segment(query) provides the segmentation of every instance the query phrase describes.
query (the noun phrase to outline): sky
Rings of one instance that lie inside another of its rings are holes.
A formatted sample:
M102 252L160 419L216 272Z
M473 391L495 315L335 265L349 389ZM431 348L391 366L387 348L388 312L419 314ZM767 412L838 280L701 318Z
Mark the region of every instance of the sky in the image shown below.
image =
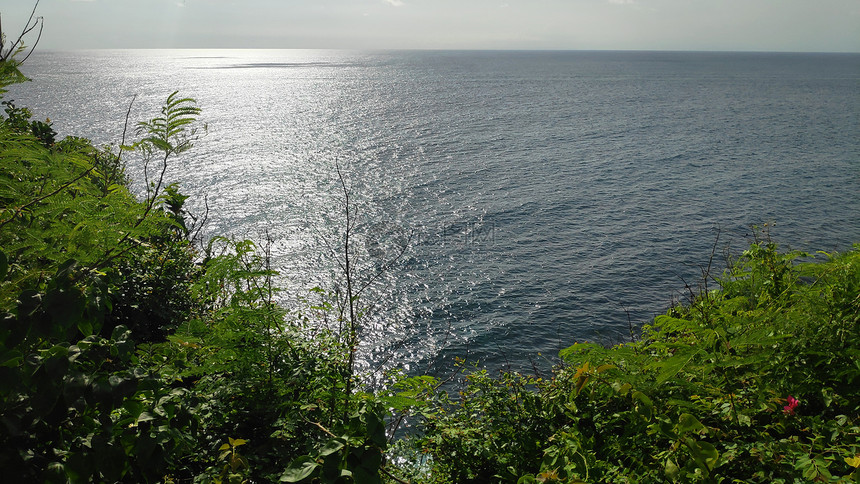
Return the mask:
M379 49L497 49L762 51L821 52L860 52L860 0L41 0L36 14L44 17L44 30L39 49L140 48L316 48ZM8 38L20 31L35 2L31 0L0 0L0 17Z

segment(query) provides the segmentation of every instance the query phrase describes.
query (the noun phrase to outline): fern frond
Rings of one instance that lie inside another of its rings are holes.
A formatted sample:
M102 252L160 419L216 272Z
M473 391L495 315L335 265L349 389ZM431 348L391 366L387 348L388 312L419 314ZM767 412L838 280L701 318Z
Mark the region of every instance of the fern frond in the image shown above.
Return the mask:
M138 143L162 151L167 155L182 152L191 147L189 136L193 136L193 132L187 134L187 127L195 122L201 111L196 105L196 101L192 98L178 98L178 90L169 96L161 111L161 116L142 122L138 123L138 132L146 136Z

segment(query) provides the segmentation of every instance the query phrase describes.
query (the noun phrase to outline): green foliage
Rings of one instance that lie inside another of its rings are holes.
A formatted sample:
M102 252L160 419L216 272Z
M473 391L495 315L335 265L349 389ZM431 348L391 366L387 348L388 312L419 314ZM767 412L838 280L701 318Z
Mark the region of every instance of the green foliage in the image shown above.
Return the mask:
M8 91L5 88L11 85L25 82L29 80L20 70L20 63L16 58L25 51L25 47L21 45L16 48L6 52L2 52L2 47L0 47L0 97ZM5 33L0 32L0 40L5 41ZM1 46L4 42L0 42Z
M8 60L4 61L0 61L0 97L7 92L6 87L10 85L25 82L29 79L23 75L19 69L19 64L13 60Z
M225 461L221 472L215 480L215 484L220 484L224 482L241 484L249 481L245 477L250 467L247 459L239 453L238 448L248 442L243 439L238 439L228 438L228 443L223 444L219 449L219 461Z
M755 241L718 280L721 290L701 291L686 305L675 307L646 327L641 341L607 348L591 344L576 344L559 353L566 363L546 382L507 373L492 379L482 372L470 373L465 390L453 401L444 393L432 400L437 412L424 425L425 434L416 441L430 456L429 482L514 482L559 482L793 482L802 477L805 481L856 482L860 460L860 364L860 246L842 255L821 254L826 260L810 261L805 253L780 253L772 242Z
M96 149L82 139L69 139L56 143L40 135L37 124L28 122L30 112L7 103L7 117L0 129L0 159L8 169L0 180L0 194L5 206L0 221L3 267L0 288L3 316L0 331L0 378L3 382L0 403L3 451L0 460L21 481L152 481L161 479L180 457L192 449L198 424L191 411L196 402L186 389L172 387L154 368L141 366L131 333L142 328L122 314L127 305L170 308L183 299L167 293L162 300L132 299L123 289L136 283L125 268L137 267L147 281L172 281L178 273L187 273L193 259L182 240L162 236L171 223L163 213L146 214L146 206L137 202L124 186L113 186L122 172L118 156L112 157L112 179L98 169L108 151ZM156 265L146 260L160 249L161 255L173 253L181 269L160 273L167 264Z
M35 120L31 121L32 114L29 109L16 107L12 101L3 101L7 118L3 121L14 131L24 133L29 132L42 143L45 147L51 147L55 142L56 133L51 126L50 119L43 122Z
M120 155L96 148L79 137L48 144L33 136L28 111L8 105L10 118L0 126L0 159L8 169L0 178L0 196L4 200L0 231L0 294L4 313L0 335L0 378L4 383L0 411L3 449L0 462L20 471L21 480L101 481L209 480L235 482L237 477L278 481L290 461L330 447L329 427L345 438L340 465L357 475L377 475L386 442L382 408L371 395L346 392L348 351L337 335L310 330L313 321L298 311L289 314L276 303L268 254L251 242L214 237L202 252L189 243L184 205L187 197L163 178L169 161L190 147L194 132L188 131L198 110L190 99L172 94L159 117L141 125L143 138L122 150L162 164L158 178L147 184L146 198L139 202L128 192ZM234 440L227 468L217 452L225 437L238 433L246 439L241 456Z
M17 38L7 39L6 32L0 29L0 98L6 91L6 87L13 84L29 81L21 72L20 69L21 64L27 59L40 39L43 25L43 18L34 16L40 0L36 0L31 14ZM32 47L28 51L23 39L37 28L38 30L37 37Z
M383 423L386 411L375 395L351 391L350 348L342 335L320 330L308 314L316 314L321 307L288 312L275 303L276 292L267 247L259 248L253 242L215 237L202 250L190 244L185 205L187 197L165 179L168 163L192 146L197 106L173 93L158 117L139 125L142 138L114 153L76 137L48 144L34 136L29 112L9 104L8 119L0 128L0 159L9 169L0 179L0 196L4 201L0 230L2 282L0 290L4 318L1 377L10 382L0 414L7 427L1 461L20 469L23 480L202 481L278 481L291 461L325 454L319 472L328 477L335 466L339 476L363 482L377 481L387 440ZM145 166L158 162L157 178L147 181L146 197L140 202L128 192L121 154L138 155ZM241 455L232 441L228 463L218 451L226 437L243 435Z
M136 364L134 346L127 328L118 325L107 339L93 333L107 310L103 281L82 277L75 262L63 264L42 290L25 290L19 295L17 306L3 316L0 338L0 395L2 422L0 464L13 473L6 478L20 482L52 482L131 479L156 480L171 463L173 456L189 446L196 423L180 391L172 390L158 378Z
M184 98L178 97L178 90L169 95L166 102L161 109L161 115L138 124L138 133L145 136L133 146L137 149L141 149L147 154L155 151L163 153L167 157L183 153L192 147L196 130L190 128L195 121L201 110L195 106L196 102L193 98Z
M383 482L380 473L383 461L383 454L387 446L387 440L382 409L373 403L371 398L371 403L365 402L340 425L337 434L321 427L330 437L311 455L304 455L294 459L280 477L280 482L312 482L329 483L350 482L374 484Z
M485 370L467 374L466 387L454 400L446 393L439 394L432 403L440 409L427 415L424 424L425 437L421 441L422 447L432 451L433 455L446 455L446 459L433 459L447 482L510 482L530 469L532 464L541 459L542 451L541 444L553 435L553 428L544 421L545 416L540 406L539 395L530 390L542 382L518 374L503 373L498 380L491 378Z

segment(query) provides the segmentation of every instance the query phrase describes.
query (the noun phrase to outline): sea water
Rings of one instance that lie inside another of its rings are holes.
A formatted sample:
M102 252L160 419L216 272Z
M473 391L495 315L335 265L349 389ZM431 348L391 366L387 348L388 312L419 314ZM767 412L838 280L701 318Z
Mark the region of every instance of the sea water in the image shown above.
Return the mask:
M860 54L589 52L226 50L119 50L115 51L36 52L22 68L33 81L13 88L5 97L33 110L37 118L50 118L59 134L87 137L99 144L120 144L129 107L131 123L156 116L160 105L173 90L196 99L207 127L193 149L170 163L168 181L179 182L191 208L201 214L208 205L206 234L269 239L275 266L281 271L284 303L295 307L311 288L342 289L343 240L350 211L351 255L361 292L360 303L369 309L362 331L362 369L402 366L414 373L449 367L452 358L461 357L491 368L541 369L553 362L557 351L577 341L620 342L696 285L708 267L718 274L725 250L741 250L754 235L750 225L764 226L785 249L844 251L860 239ZM143 166L131 155L128 170L139 192L143 190Z

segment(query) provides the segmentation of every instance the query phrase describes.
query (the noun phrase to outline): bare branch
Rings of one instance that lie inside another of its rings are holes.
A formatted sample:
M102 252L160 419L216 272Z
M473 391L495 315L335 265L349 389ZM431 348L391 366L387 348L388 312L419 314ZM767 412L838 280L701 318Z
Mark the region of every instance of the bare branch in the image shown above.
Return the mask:
M383 466L380 466L380 471L385 474L389 478L394 480L398 483L403 484L409 484L409 482L407 481L402 480L399 478L395 476Z
M22 61L17 63L20 64L27 60L34 50L41 37L44 24L42 17L34 17L39 4L39 0L37 0L25 25L18 37L4 52L3 49L4 45L0 43L0 61L7 61L12 58L19 48L23 47L23 41L24 37L38 26L40 27L36 42L34 43L29 52Z
M353 222L350 203L350 192L339 163L336 159L336 169L344 196L344 209L346 220L344 239L344 267L347 289L347 301L349 312L348 363L346 379L346 396L348 398L352 391L353 385L355 361L355 356L357 349L357 343L358 323L355 311L355 301L353 293L352 280L352 272L350 252L350 238Z
M133 105L136 99L137 94L135 94L129 104L125 118L123 131L119 148L119 152L117 161L119 162L121 158L126 139L130 116Z

